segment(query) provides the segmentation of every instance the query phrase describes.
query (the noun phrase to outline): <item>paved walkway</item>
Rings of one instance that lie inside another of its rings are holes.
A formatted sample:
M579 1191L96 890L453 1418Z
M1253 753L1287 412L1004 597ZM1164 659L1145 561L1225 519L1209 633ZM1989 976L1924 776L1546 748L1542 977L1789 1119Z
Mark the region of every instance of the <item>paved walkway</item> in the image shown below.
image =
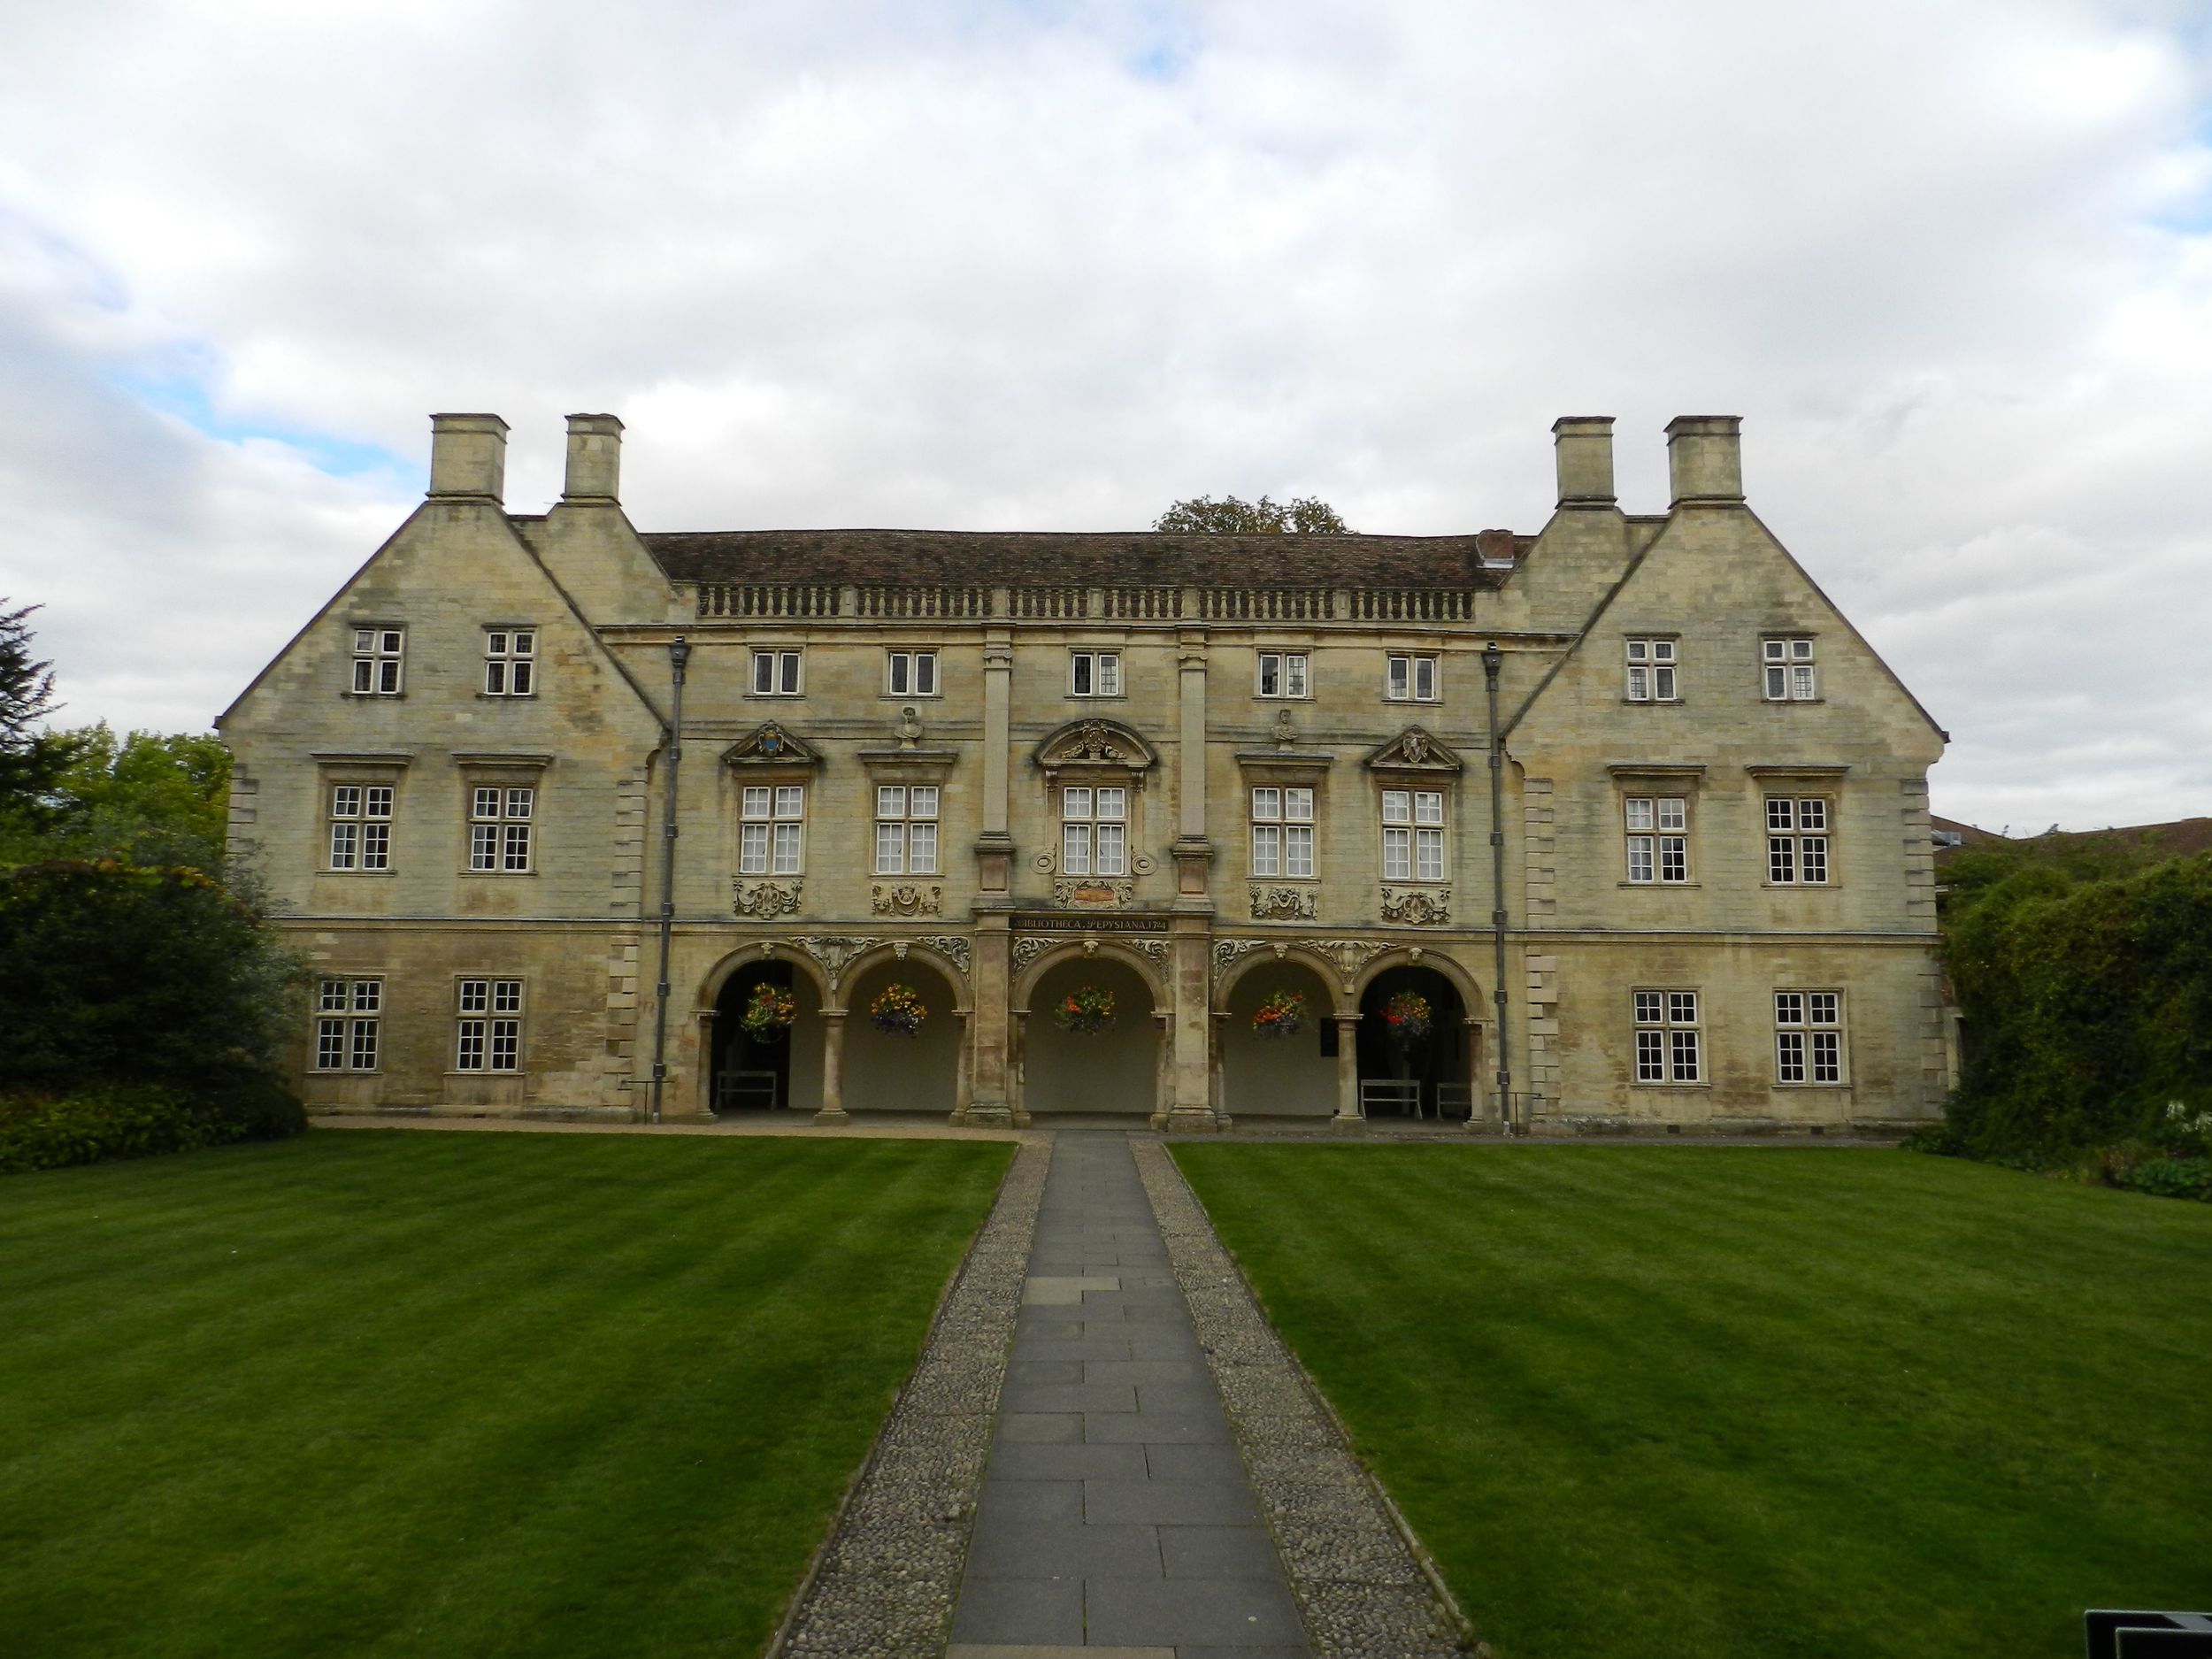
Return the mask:
M1304 1659L1310 1650L1125 1134L1065 1131L1058 1136L1037 1225L991 1455L979 1502L948 1659L1046 1659L1067 1648L1100 1659Z

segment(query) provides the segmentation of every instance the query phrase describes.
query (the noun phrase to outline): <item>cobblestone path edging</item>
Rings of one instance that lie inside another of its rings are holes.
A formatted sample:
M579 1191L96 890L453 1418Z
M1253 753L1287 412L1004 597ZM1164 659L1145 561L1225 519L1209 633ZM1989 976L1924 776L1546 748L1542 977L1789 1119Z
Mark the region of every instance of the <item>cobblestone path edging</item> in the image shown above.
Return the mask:
M1202 1207L1160 1142L1132 1138L1132 1150L1218 1391L1317 1659L1454 1659L1471 1651L1463 1640L1463 1620L1397 1513L1352 1455L1339 1421L1260 1310L1242 1275L1215 1233Z
M919 1363L896 1401L772 1654L795 1659L936 1659L944 1653L967 1548L976 1494L982 1479L1051 1152L1050 1141L1041 1137L1022 1144L982 1229L936 1315Z

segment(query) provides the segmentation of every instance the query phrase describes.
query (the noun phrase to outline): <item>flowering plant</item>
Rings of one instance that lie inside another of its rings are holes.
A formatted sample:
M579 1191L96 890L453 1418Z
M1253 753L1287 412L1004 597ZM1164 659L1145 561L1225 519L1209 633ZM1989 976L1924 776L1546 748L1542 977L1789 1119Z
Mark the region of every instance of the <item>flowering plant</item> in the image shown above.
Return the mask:
M916 1038L926 1014L926 1009L918 994L911 986L902 983L895 983L887 987L871 1003L870 1015L878 1029L891 1033Z
M1414 992L1401 992L1392 996L1384 1007L1384 1018L1393 1037L1402 1042L1416 1041L1426 1036L1431 1029L1433 1018L1432 1005L1425 996Z
M1302 993L1284 991L1271 995L1263 1002L1254 1015L1252 1025L1255 1032L1264 1036L1286 1038L1295 1035L1303 1025L1306 1004L1305 996Z
M797 1010L795 996L780 987L765 982L755 986L739 1022L749 1036L760 1042L779 1041L795 1022Z
M1101 1034L1112 1029L1116 1022L1116 1005L1111 991L1086 986L1068 994L1062 1001L1056 1013L1057 1023L1063 1030L1083 1034Z

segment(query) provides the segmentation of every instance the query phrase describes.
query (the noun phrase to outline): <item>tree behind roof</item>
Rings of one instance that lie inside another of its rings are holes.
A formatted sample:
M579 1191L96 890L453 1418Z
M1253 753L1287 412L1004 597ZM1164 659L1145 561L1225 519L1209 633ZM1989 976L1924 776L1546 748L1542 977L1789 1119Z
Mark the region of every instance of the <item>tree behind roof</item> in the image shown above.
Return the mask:
M1349 527L1330 505L1316 497L1298 497L1279 504L1263 494L1256 502L1247 502L1232 495L1217 500L1208 495L1177 501L1153 523L1155 531L1189 534L1350 534Z

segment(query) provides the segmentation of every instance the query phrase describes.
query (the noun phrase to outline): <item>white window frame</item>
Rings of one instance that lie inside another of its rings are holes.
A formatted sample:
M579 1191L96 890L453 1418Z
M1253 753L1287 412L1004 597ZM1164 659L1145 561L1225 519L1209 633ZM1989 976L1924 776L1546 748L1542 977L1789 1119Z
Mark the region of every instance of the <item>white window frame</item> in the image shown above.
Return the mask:
M329 785L326 801L326 870L333 872L372 872L389 871L391 835L396 795L394 785L339 782Z
M1810 795L1766 795L1763 800L1767 838L1767 886L1832 887L1835 885L1832 846L1835 802L1832 797Z
M879 875L939 875L941 790L938 785L910 784L879 784L875 787L875 844L873 872Z
M1061 787L1062 873L1070 877L1124 878L1129 873L1128 819L1131 790L1125 785L1064 785Z
M1256 697L1265 700L1308 700L1311 696L1309 652L1264 649L1256 654Z
M465 976L456 982L455 1071L507 1075L520 1071L519 1056L525 995L524 980L490 976Z
M1308 880L1317 878L1315 791L1310 786L1256 786L1249 790L1251 846L1250 875L1256 879Z
M1673 636L1644 636L1625 638L1624 700L1636 703L1671 703L1679 701L1679 641Z
M1121 654L1118 650L1085 649L1070 651L1069 695L1075 698L1117 698L1122 695Z
M329 975L319 979L310 1070L323 1073L375 1071L380 1069L381 1050L380 1033L384 982L381 976Z
M939 652L933 649L887 650L886 657L886 695L904 698L933 698L941 695L939 673Z
M1773 703L1818 701L1818 681L1812 637L1801 635L1772 635L1761 638L1762 687L1763 700Z
M1849 1084L1842 992L1827 989L1786 989L1774 992L1776 1085L1782 1087L1837 1087Z
M1446 881L1448 873L1445 841L1444 792L1408 787L1385 787L1379 792L1382 879L1392 882L1428 884Z
M1385 699L1394 702L1435 703L1441 701L1440 658L1433 653L1391 653L1386 656Z
M1690 879L1687 850L1687 796L1630 795L1624 797L1624 824L1626 880L1631 885L1687 885Z
M1634 1087L1646 1087L1696 1085L1705 1082L1701 993L1689 987L1640 987L1632 991Z
M528 698L537 695L537 628L485 626L485 673L482 694L488 697Z
M763 647L752 650L749 695L756 697L796 697L803 695L803 650L798 648Z
M803 875L807 787L802 782L741 785L739 874L769 878Z
M534 872L537 786L477 781L469 787L469 872L472 874L529 874Z
M405 631L403 625L370 625L354 627L350 689L355 695L395 696L403 694Z

